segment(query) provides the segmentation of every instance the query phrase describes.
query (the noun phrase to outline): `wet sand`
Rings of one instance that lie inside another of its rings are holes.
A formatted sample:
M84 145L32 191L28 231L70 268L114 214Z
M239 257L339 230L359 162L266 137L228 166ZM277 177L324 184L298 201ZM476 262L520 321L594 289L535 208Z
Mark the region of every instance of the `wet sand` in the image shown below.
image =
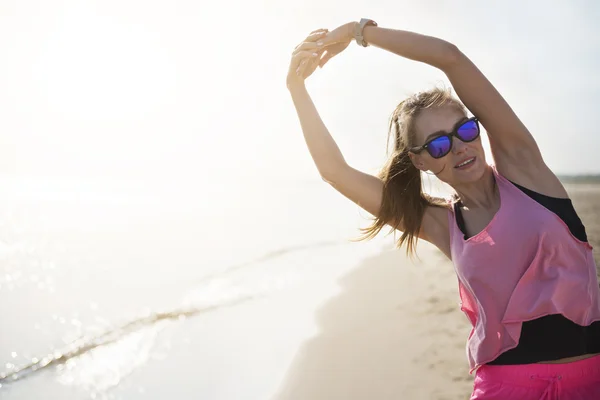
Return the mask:
M315 312L320 333L300 347L274 399L396 399L400 398L465 399L471 392L473 377L468 375L468 367L465 355L465 343L470 327L468 320L459 309L456 278L451 264L441 252L427 242L420 242L419 247L420 261L410 262L402 251L390 250L366 260L350 273L340 279L341 293L328 301Z

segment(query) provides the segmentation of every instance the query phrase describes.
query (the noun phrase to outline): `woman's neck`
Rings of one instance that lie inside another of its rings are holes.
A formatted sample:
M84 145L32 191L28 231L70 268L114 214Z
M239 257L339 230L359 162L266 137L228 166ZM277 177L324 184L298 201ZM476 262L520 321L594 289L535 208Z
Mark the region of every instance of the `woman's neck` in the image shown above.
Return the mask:
M474 182L454 187L454 188L458 195L460 201L465 208L470 209L480 208L487 209L491 209L495 208L500 199L498 194L496 181L491 167L487 167L485 172L479 180Z

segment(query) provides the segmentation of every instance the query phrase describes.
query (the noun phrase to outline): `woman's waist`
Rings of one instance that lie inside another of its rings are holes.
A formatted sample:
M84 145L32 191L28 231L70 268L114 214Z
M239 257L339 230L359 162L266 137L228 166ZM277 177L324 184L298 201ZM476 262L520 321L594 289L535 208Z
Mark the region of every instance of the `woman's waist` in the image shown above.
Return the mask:
M580 325L559 314L553 314L529 321L523 323L516 347L510 349L503 352L488 364L493 365L512 365L538 363L565 363L584 359L591 354L600 353L600 320L587 325Z
M539 387L545 387L559 381L561 386L580 386L589 382L597 382L597 378L600 374L600 355L596 354L589 354L571 362L549 363L544 364L539 363L516 365L483 365L477 369L477 375L480 379L499 382L508 382L513 385L524 385L528 387L535 384L539 385Z
M600 352L596 353L590 354L586 354L578 356L562 358L557 360L543 361L538 362L535 364L564 364L573 362L590 358L595 356L600 355Z

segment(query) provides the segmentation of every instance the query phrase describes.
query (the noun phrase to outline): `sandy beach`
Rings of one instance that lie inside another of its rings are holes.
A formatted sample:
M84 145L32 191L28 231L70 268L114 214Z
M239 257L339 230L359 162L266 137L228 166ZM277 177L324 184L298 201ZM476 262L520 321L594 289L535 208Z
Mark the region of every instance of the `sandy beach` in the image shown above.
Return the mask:
M391 249L364 261L350 273L340 278L341 292L317 309L315 316L320 332L300 346L274 400L302 399L465 399L471 392L473 377L468 375L468 368L464 349L470 326L467 319L459 309L456 278L451 264L441 252L427 242L420 241L418 249L420 258L413 263L404 255L404 251Z

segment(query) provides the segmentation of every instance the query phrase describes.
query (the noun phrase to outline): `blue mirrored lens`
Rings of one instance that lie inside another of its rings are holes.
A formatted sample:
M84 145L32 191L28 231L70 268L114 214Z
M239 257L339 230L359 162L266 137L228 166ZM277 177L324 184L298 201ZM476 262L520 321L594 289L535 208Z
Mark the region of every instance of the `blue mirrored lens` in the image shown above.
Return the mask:
M443 157L445 155L450 151L451 145L451 139L447 136L440 136L429 143L427 148L432 157L437 158Z
M477 123L474 121L468 121L463 124L458 128L457 133L458 137L463 141L467 142L476 139L479 134Z

